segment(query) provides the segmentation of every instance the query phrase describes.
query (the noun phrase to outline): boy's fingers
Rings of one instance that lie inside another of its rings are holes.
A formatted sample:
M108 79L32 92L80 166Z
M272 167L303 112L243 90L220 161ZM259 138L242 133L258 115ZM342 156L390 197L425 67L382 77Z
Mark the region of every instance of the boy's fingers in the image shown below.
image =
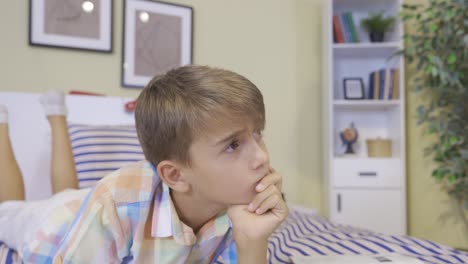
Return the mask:
M271 185L275 185L278 189L279 191L281 188L281 183L282 179L281 175L275 172L274 172L267 175L257 184L256 189L257 192L261 192L266 189Z
M286 204L283 199L280 199L275 206L275 207L270 210L276 217L282 221L288 216L289 212L289 210Z
M255 196L251 203L249 204L248 209L251 212L255 212L255 211L262 202L270 196L276 193L280 193L279 192L276 187L277 186L271 185L263 191L255 195Z
M276 207L278 203L281 199L280 195L276 194L274 194L270 196L265 200L264 200L256 210L255 213L260 214L262 214L266 212L271 209Z

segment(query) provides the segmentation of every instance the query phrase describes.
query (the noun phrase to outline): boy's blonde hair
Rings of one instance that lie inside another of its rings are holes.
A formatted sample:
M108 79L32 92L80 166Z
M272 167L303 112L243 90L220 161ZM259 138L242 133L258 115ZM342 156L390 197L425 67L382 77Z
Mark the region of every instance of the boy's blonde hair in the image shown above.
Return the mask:
M161 161L171 159L190 165L189 148L194 139L219 121L246 121L253 122L257 129L263 130L265 123L265 112L262 94L254 84L244 77L231 71L205 66L192 66L181 67L171 70L163 75L154 77L147 85L137 99L135 118L138 137L146 159L157 166Z

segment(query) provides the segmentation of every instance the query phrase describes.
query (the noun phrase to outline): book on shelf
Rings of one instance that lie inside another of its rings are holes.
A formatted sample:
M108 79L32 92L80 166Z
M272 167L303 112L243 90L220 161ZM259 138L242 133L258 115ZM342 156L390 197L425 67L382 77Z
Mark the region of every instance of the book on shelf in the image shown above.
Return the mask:
M374 72L375 76L374 82L371 84L373 85L371 89L373 89L374 93L373 97L371 97L375 100L378 100L379 98L379 88L380 78L380 74L378 72Z
M354 20L352 12L346 12L334 15L333 16L333 34L335 43L356 43L360 41L356 25L354 22Z
M343 13L339 15L339 17L343 30L345 38L346 43L351 43L352 41L352 40L351 34L350 27L349 23L348 23L344 13Z
M354 43L360 42L356 27L354 21L353 16L351 12L345 12L344 14L346 21L349 26L351 38Z
M334 41L336 43L345 43L344 36L341 25L339 20L338 15L334 15L333 18L333 23Z
M399 99L399 68L384 68L371 72L369 75L368 99L375 100L395 100Z
M399 95L400 91L399 85L400 83L399 69L394 69L393 80L392 92L392 96L391 99L395 100L399 99L400 93Z

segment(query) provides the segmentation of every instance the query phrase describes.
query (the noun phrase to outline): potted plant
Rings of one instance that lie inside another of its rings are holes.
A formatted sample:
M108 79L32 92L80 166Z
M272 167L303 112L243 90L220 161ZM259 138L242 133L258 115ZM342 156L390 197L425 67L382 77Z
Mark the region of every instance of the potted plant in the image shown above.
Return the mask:
M410 33L405 34L406 48L399 52L404 55L410 65L415 66L416 74L412 79L413 90L420 97L427 99L417 107L418 119L418 124L424 125L426 134L436 141L426 148L426 155L431 156L437 166L432 172L432 176L454 200L458 206L458 213L465 225L468 234L468 96L468 40L466 19L467 2L456 0L433 0L424 5L403 5L402 21L411 21L413 29Z
M383 42L385 33L389 31L392 27L395 21L395 17L390 17L384 18L382 10L381 12L373 14L369 14L369 16L361 21L361 25L363 26L365 30L369 32L369 37L372 42Z

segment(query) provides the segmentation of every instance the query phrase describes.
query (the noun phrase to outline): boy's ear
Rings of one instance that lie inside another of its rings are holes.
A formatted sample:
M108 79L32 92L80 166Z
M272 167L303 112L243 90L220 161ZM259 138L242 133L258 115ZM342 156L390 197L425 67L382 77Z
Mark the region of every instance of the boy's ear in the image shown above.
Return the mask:
M157 171L162 181L168 185L168 187L178 192L185 192L189 191L190 187L189 183L186 180L181 173L181 166L177 163L173 161L168 160L164 160L159 163L157 167Z

